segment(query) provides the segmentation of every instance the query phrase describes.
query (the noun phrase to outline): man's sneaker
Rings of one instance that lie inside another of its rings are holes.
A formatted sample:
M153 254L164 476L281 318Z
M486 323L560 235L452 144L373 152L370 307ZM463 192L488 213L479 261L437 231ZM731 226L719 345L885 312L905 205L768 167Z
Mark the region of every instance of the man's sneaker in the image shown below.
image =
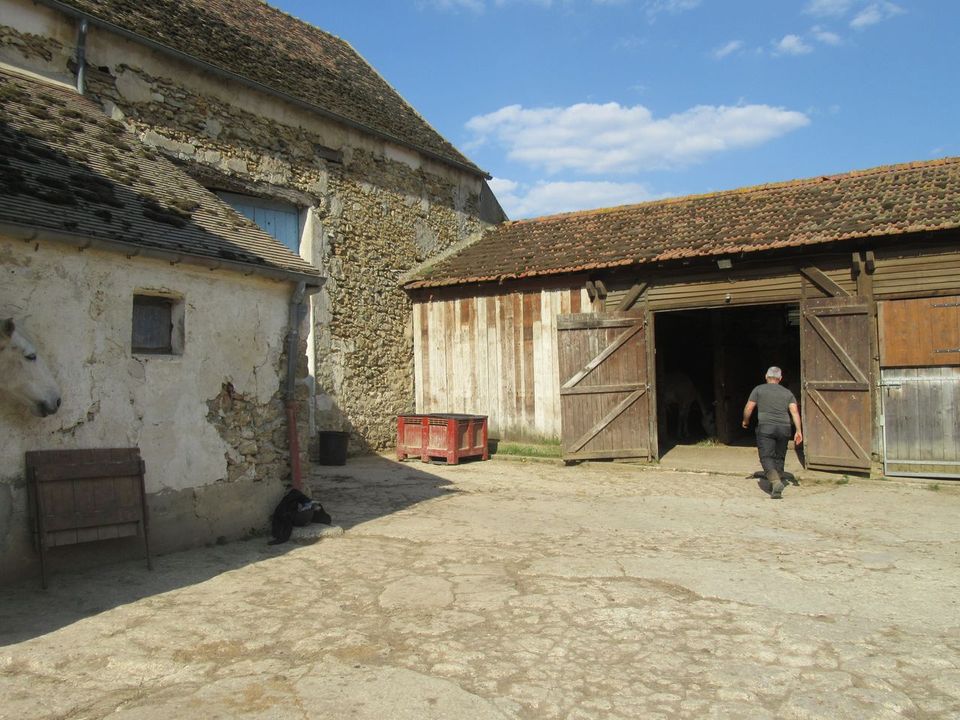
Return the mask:
M783 490L785 486L781 483L773 486L770 493L770 497L773 499L781 499Z

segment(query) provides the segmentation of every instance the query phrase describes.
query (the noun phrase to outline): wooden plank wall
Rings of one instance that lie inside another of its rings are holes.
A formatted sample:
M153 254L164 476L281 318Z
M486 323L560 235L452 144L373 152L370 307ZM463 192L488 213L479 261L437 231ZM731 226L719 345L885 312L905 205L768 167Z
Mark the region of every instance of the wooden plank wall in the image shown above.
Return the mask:
M960 251L940 252L929 251L923 252L916 251L912 254L889 250L876 252L876 269L873 279L875 297L884 297L913 295L918 296L960 292Z
M960 408L960 367L937 367L933 368L904 368L883 370L882 389L884 400L886 455L887 472L891 474L960 476L960 425L956 421Z
M560 440L560 417L556 316L588 310L589 302L584 289L578 287L542 289L417 302L414 307L414 339L416 410L421 413L450 412L488 415L490 436L506 440Z
M960 365L960 296L941 296L924 298L879 301L880 362L883 367L926 367Z
M667 281L653 277L648 278L650 286L646 296L651 310L672 310L685 308L730 307L749 305L798 302L801 294L801 277L796 268L771 268L731 274L718 271L715 278L705 278L703 273L697 276L671 278ZM828 277L851 294L856 294L856 282L848 268L832 269L828 268L823 271ZM609 283L612 287L605 301L605 310L615 310L631 285L621 283Z

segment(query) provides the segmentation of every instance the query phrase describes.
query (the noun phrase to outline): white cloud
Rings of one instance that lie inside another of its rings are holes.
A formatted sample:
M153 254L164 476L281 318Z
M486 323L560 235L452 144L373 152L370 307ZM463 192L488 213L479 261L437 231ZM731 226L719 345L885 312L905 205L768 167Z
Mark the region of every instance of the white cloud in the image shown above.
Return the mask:
M492 140L505 147L510 160L553 173L568 170L590 174L635 172L680 167L703 160L708 156L738 148L756 146L809 124L809 118L803 113L765 105L700 106L660 119L654 118L650 110L641 105L626 107L616 103L596 104L582 103L567 107L530 108L514 105L469 120L467 126L481 142Z
M701 0L648 0L645 6L647 16L649 21L653 22L659 14L677 14L695 9L700 5Z
M493 177L488 183L489 187L500 200L502 196L506 196L514 193L518 190L519 186L518 182L503 178Z
M743 47L743 42L739 40L733 40L718 48L711 53L716 60L722 59L739 50Z
M855 29L859 30L878 23L904 13L905 11L900 7L891 2L884 1L872 3L859 12L850 22L850 26Z
M839 18L855 13L850 22L850 26L855 29L862 29L904 13L904 9L889 0L810 0L805 8L805 12L817 16Z
M663 197L653 195L645 185L640 183L620 183L603 181L551 182L540 181L531 186L500 178L494 178L490 183L491 188L510 219L518 219L567 212L636 203Z
M842 44L842 38L837 34L827 30L819 26L814 26L811 30L811 32L816 39L820 42L827 45L836 46Z
M792 34L788 34L779 41L774 43L774 54L779 55L800 55L812 52L813 48L802 40L798 35Z
M845 15L855 6L860 3L860 0L811 0L807 5L805 9L807 13L819 16L830 16L837 17Z

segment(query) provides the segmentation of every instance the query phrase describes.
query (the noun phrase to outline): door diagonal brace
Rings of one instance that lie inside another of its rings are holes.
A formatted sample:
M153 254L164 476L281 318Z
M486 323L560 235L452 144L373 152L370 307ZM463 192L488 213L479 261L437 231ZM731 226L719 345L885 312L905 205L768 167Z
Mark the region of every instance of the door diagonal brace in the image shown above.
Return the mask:
M870 462L870 456L862 447L846 427L840 418L819 392L814 389L808 388L807 391L808 395L814 402L828 421L841 437L857 458L867 463L868 467Z
M644 321L639 321L634 325L621 335L610 345L594 358L581 370L563 384L562 389L569 389L574 387L578 384L609 357L639 332L644 328Z
M864 389L869 389L869 382L866 376L820 319L814 314L807 314L806 319L817 334L830 349L851 376L855 382L862 384Z
M630 394L589 430L575 442L569 450L570 453L578 452L604 428L610 424L645 394L647 389L645 387Z

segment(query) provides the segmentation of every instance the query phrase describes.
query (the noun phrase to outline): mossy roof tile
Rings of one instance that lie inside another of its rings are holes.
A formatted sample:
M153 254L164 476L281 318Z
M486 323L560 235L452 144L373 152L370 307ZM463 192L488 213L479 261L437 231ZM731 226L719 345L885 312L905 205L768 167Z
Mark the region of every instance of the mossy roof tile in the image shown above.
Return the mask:
M409 289L505 280L714 256L735 255L824 244L851 239L960 228L960 157L868 169L843 174L589 211L576 212L506 223L498 226L459 253L429 267L405 285Z
M318 276L319 271L241 215L161 156L145 148L123 124L109 119L95 103L70 90L0 71L0 222L130 245L133 254L138 246L247 265L256 270L269 269Z
M59 3L231 73L269 87L347 121L479 174L484 172L462 154L407 103L394 88L345 41L258 0L152 0L148 2L125 0L59 0Z

